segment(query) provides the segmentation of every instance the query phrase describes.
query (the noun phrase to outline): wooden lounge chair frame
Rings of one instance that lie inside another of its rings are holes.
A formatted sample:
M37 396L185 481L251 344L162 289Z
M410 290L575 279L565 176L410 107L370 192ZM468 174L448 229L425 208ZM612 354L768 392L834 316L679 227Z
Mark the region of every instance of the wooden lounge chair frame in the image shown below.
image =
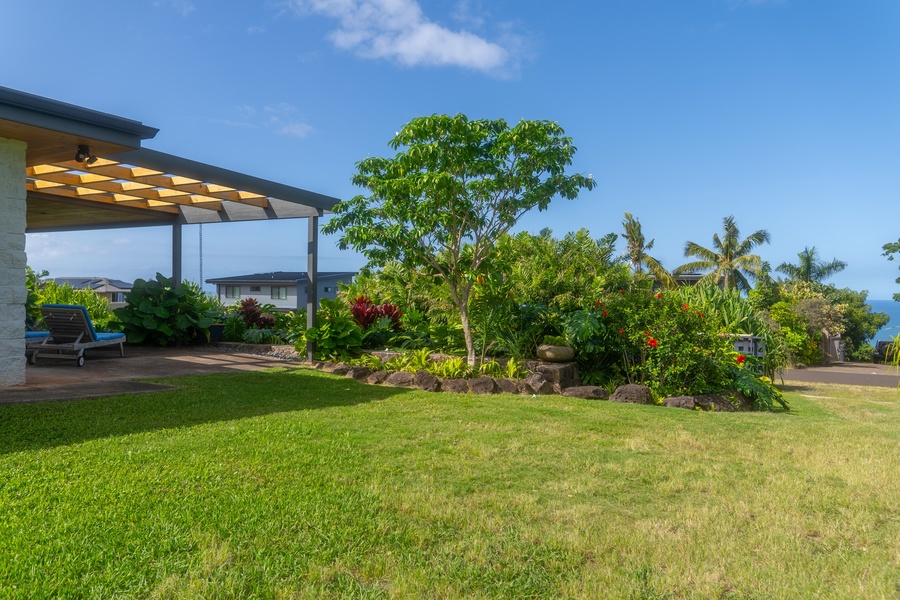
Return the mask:
M85 366L84 350L93 348L119 345L120 356L124 356L125 335L120 333L97 333L94 329L86 308L80 305L56 304L46 304L41 306L43 321L50 333L39 345L25 345L29 349L34 349L29 359L32 364L40 357L68 359L75 360L78 367Z

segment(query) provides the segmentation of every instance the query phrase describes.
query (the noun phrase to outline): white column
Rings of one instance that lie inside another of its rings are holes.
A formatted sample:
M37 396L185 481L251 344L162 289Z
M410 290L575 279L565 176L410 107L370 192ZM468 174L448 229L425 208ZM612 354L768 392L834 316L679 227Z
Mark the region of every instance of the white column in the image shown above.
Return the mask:
M25 251L26 208L25 165L26 144L20 141L0 138L0 386L25 385L25 344L24 340L26 291L25 278L26 257Z

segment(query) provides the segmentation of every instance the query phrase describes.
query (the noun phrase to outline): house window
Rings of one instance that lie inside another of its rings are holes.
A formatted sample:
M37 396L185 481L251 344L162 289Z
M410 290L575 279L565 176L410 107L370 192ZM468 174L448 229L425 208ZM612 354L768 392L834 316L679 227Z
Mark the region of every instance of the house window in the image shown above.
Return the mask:
M255 292L259 292L261 291L261 287L259 286L250 286L250 291L251 293Z
M324 291L325 293L329 293L333 291L333 287L324 287Z
M283 300L287 298L287 286L272 286L271 291L271 299L279 299Z
M225 286L225 298L239 298L241 294L240 286Z
M125 301L125 293L123 292L113 292L111 295L111 301L114 303L124 303Z

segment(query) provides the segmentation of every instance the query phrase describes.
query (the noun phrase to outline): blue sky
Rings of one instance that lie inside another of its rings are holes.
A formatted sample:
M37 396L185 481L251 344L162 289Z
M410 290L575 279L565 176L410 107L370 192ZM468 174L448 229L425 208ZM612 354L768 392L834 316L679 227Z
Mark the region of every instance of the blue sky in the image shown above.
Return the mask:
M18 2L5 0L0 21L0 85L131 118L161 129L147 147L346 199L360 192L349 183L357 161L369 155L392 155L386 143L403 124L417 115L463 112L471 118L546 119L558 121L579 147L573 170L592 174L600 185L573 201L555 200L547 211L528 214L518 228L534 232L548 226L559 236L584 226L596 236L619 231L625 210L639 218L657 256L669 269L684 263L683 245L688 239L708 246L725 216L734 215L744 234L767 228L773 241L758 252L774 266L814 244L825 259L840 258L850 266L832 282L888 299L896 290L897 265L880 256L882 244L900 238L900 2L893 0L613 0L539 2L532 0L293 0L289 1L117 0ZM153 228L28 236L29 264L57 276L107 276L129 280L171 270L169 231ZM204 226L203 277L207 278L261 271L305 269L306 222L295 221ZM335 237L322 237L320 270L355 270L365 262L357 255L337 250ZM198 232L195 225L184 230L186 278L199 279Z

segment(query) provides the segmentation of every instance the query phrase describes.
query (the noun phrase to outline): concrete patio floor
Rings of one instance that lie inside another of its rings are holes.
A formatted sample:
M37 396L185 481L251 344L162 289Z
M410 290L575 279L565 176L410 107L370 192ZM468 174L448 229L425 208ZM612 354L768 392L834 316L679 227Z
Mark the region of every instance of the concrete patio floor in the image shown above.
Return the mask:
M0 404L12 404L59 400L70 400L126 393L139 393L171 389L167 386L136 381L142 379L234 371L253 371L279 366L294 365L298 363L267 356L211 347L160 348L156 347L126 346L124 357L119 356L118 349L96 349L86 351L85 367L77 367L74 361L41 357L26 369L26 386L0 387Z

